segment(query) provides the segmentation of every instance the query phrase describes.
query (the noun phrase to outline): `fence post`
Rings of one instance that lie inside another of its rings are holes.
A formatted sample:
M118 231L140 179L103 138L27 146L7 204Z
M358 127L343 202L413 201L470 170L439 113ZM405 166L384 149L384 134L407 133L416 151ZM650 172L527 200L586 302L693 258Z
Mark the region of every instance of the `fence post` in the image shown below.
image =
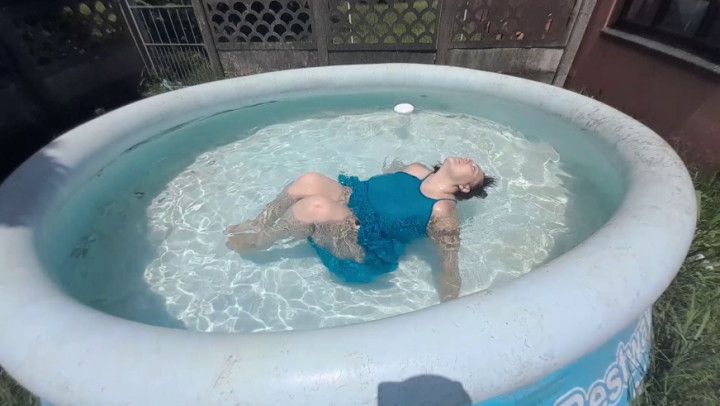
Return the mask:
M211 32L207 17L206 8L206 0L192 0L193 9L202 35L204 44L207 51L211 66L215 72L224 76L224 70L220 62L217 49L215 44L214 37Z
M453 27L455 14L458 1L454 0L441 0L440 7L440 16L437 27L438 27L435 61L435 64L442 65L447 64L447 56L452 40Z
M597 1L595 0L578 0L576 6L571 17L571 23L567 33L563 53L554 78L552 84L556 86L563 87L568 75L576 54L579 48L593 12Z
M328 48L328 42L331 40L329 36L329 9L328 0L313 0L311 4L313 21L312 25L318 54L318 65L329 65Z

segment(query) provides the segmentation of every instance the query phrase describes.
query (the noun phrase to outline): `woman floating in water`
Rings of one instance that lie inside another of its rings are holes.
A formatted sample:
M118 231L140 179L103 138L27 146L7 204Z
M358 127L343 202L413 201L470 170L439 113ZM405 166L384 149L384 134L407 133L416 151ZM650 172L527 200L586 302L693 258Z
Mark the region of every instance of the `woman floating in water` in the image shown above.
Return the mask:
M486 188L495 183L473 160L465 158L449 158L433 169L417 163L406 166L396 161L383 169L384 174L362 181L355 177L339 175L339 182L317 173L307 173L292 183L253 220L229 227L225 231L228 236L227 247L238 252L268 248L278 240L308 238L323 262L333 273L348 282L368 282L377 276L395 270L408 242L428 235L434 240L441 252L442 268L439 284L439 293L442 301L458 297L461 282L458 270L459 222L456 210L456 202L474 197L486 198Z

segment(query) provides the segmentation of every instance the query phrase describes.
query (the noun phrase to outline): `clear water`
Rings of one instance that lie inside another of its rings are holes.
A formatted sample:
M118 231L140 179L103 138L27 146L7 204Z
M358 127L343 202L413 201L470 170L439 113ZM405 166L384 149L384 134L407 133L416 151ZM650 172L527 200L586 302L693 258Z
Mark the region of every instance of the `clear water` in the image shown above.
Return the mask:
M340 172L366 177L379 173L385 158L432 164L450 156L472 156L499 182L488 198L460 204L463 242L459 257L463 296L523 275L582 241L605 222L617 205L620 183L602 157L580 159L574 154L589 146L572 146L565 160L562 138L578 131L560 123L544 128L504 121L501 101L476 115L452 107L452 95L439 95L430 102L422 95L406 95L419 106L415 114L405 117L392 112L393 96L380 94L362 101L350 96L317 97L303 101L287 101L230 111L185 125L125 153L90 181L66 203L56 224L47 232L54 248L47 259L55 276L68 292L89 305L115 315L152 324L212 332L251 332L319 328L367 321L420 309L439 302L433 277L440 265L433 245L427 240L413 244L397 271L370 285L349 285L338 282L325 269L306 242L281 244L267 251L240 256L224 247L223 227L255 216L285 185L306 171L318 171L334 178ZM604 171L599 181L590 176L584 165ZM65 242L52 236L62 231ZM514 106L519 112L528 107Z

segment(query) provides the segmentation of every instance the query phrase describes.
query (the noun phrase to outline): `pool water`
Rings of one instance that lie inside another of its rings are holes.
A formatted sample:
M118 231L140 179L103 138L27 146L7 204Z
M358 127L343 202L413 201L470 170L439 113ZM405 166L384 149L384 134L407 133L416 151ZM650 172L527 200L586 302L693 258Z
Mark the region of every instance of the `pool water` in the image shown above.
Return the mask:
M306 241L282 243L266 251L241 255L226 249L223 228L254 217L283 187L306 171L317 171L334 178L340 172L366 178L379 173L386 159L434 164L449 156L470 156L499 181L486 198L460 203L462 246L460 252L461 295L482 291L517 278L575 246L603 224L615 210L621 194L615 171L603 157L582 156L583 142L572 127L523 107L478 100L473 110L457 105L457 95L404 95L417 106L412 115L397 115L391 108L401 95L390 92L362 97L339 95L286 100L226 111L183 124L125 152L79 189L61 208L63 215L44 233L52 248L46 258L51 273L67 292L91 306L114 315L151 324L211 332L257 332L328 327L368 321L412 311L439 303L434 278L439 270L439 257L428 239L411 245L398 270L371 284L345 284L337 280L325 269ZM602 166L600 179L588 176Z

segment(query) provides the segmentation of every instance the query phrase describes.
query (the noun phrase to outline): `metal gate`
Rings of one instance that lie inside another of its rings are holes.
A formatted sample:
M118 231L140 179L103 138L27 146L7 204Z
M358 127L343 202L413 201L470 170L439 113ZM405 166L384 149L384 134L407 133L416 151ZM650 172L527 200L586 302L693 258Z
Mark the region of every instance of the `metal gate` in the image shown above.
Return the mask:
M205 41L202 30L206 27L200 23L204 18L197 19L196 13L202 13L202 7L193 4L193 0L175 0L171 2L163 0L120 0L124 16L137 47L141 52L146 68L156 77L170 81L169 86L185 86L210 81L223 76L214 46Z

